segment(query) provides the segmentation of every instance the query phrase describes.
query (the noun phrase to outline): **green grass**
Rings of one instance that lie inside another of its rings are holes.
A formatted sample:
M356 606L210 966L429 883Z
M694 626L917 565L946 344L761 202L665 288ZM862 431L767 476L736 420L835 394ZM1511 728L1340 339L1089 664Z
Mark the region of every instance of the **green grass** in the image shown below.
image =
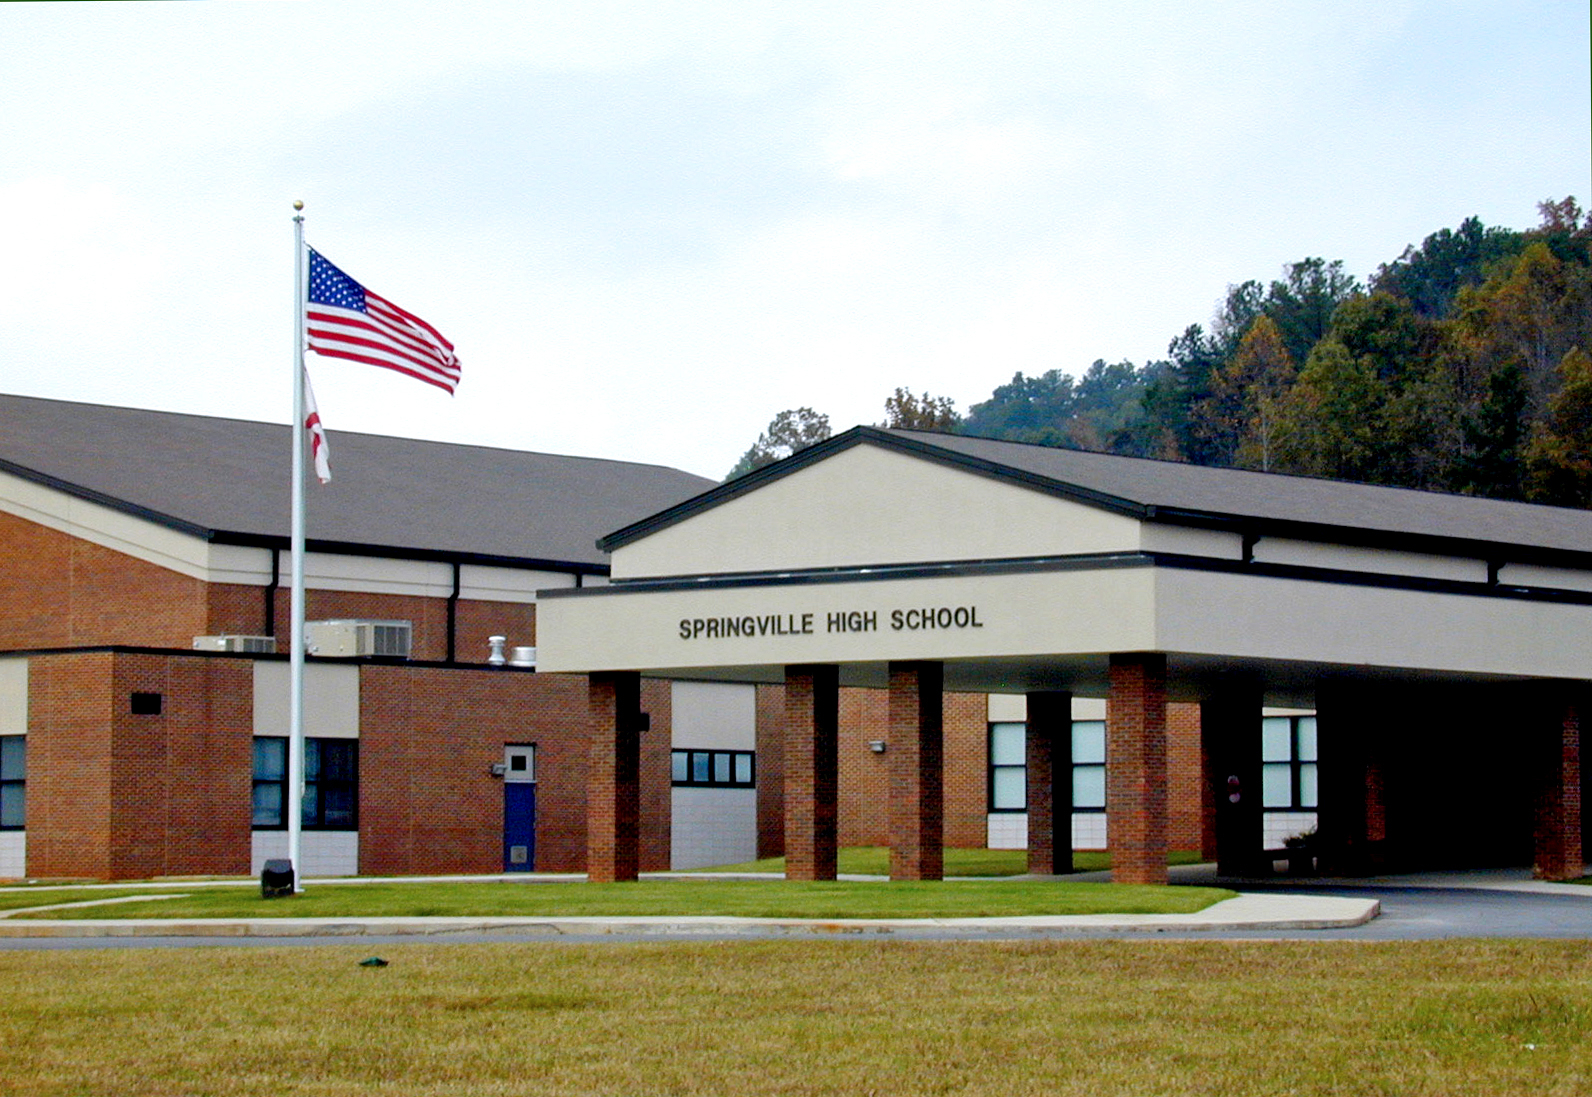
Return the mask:
M952 943L778 941L617 945L420 943L380 947L388 968L360 968L373 946L0 952L0 1091L11 1097L207 1095L211 1097L462 1097L735 1094L739 1097L849 1095L1265 1097L1284 1095L1566 1097L1592 1090L1592 948L1585 942L1474 941L1269 943L1156 941Z
M150 889L107 889L78 887L58 888L14 887L0 888L0 911L61 903L77 902L148 894ZM175 885L168 889L173 893L182 890Z
M313 884L297 897L264 900L256 888L193 888L183 898L24 914L19 918L258 918L262 917L723 915L753 917L846 918L1011 916L1040 914L1181 913L1197 911L1234 893L1216 888L1148 887L1046 880L915 882L805 882L671 879L614 884L579 882L385 882L353 885ZM183 892L178 885L160 891Z
M1026 850L959 849L947 848L944 852L944 871L947 876L1014 876L1028 873ZM845 874L889 875L889 848L880 846L844 847L837 856L838 871ZM786 870L783 856L736 864L711 867L692 871L711 872L741 872L782 873ZM1104 871L1111 867L1110 854L1105 851L1077 851L1073 853L1074 872ZM1201 859L1197 852L1175 851L1168 855L1168 864L1175 865L1199 863Z

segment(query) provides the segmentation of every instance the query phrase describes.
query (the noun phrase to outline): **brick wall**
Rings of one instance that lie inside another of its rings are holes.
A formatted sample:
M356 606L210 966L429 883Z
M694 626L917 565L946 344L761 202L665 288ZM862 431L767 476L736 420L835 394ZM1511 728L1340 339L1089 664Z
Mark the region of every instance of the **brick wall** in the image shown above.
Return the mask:
M193 636L203 632L208 618L204 582L5 513L0 513L0 543L6 546L6 567L0 570L0 650L112 644L189 647Z
M877 689L841 688L839 704L838 762L839 845L888 845L888 754L873 753L868 743L888 740L888 691ZM945 805L945 845L960 848L981 848L985 843L987 701L982 694L946 694L944 699ZM759 857L777 856L783 853L783 774L784 686L758 686L757 717Z
M36 876L85 876L114 880L169 875L246 873L249 869L252 745L251 670L248 662L176 656L87 653L34 657L29 674L28 872ZM159 715L133 715L130 702L134 691L160 694L163 708Z
M759 685L756 689L755 739L757 798L757 857L764 858L783 856L785 852L784 837L784 781L783 748L785 721L784 687Z
M1169 815L1168 845L1170 849L1201 851L1215 856L1215 807L1212 789L1206 783L1200 724L1200 711L1198 703L1169 703L1166 715L1168 805Z
M507 742L537 744L536 869L546 871L584 871L586 850L586 679L581 676L376 665L361 670L360 872L370 874L502 871L502 781L489 773ZM651 730L642 735L642 868L648 871L668 868L670 707L667 683L643 682L642 707L651 714Z

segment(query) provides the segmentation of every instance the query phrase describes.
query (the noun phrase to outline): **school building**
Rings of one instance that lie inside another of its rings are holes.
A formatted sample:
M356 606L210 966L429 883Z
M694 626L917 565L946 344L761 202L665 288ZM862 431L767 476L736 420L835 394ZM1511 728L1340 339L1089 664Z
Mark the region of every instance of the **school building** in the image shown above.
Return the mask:
M1592 514L912 433L860 428L729 485L657 466L336 432L333 483L309 488L304 866L307 875L583 870L603 879L788 853L792 875L825 876L837 845L890 844L896 876L933 877L944 846L1025 848L1036 871L1064 870L1071 849L1111 847L1122 879L1152 879L1167 848L1200 850L1234 872L1260 870L1285 837L1314 829L1324 869L1482 862L1535 863L1544 876L1578 875L1584 859L1578 726L1592 674ZM0 877L112 879L253 872L286 850L288 427L19 397L0 400Z

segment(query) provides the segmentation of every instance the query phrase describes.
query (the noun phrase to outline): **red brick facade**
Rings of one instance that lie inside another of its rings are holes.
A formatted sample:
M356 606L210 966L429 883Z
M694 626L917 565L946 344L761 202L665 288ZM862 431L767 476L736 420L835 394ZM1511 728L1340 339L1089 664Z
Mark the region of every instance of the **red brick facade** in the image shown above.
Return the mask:
M1161 884L1167 883L1167 735L1165 701L1165 657L1160 655L1112 656L1107 722L1107 807L1113 881L1122 883Z
M165 875L228 874L249 872L252 751L251 667L245 661L102 652L34 657L29 668L28 866L30 875L50 877L138 878ZM133 693L159 694L160 714L133 714Z
M0 651L110 644L189 647L193 636L205 633L209 614L206 585L201 581L5 513L0 513L0 543L6 546L6 566L0 570Z

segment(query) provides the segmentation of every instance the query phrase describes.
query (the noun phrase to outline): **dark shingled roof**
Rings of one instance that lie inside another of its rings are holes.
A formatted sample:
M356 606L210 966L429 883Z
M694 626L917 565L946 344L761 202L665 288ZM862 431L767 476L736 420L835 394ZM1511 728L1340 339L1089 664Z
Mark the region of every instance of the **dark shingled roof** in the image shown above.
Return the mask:
M597 536L712 488L715 482L673 468L328 430L334 480L307 488L307 535L310 542L451 557L576 566L580 570L606 570L606 557L594 546ZM291 443L286 425L0 395L0 469L220 542L285 543L289 532Z
M1470 541L1544 549L1592 552L1592 511L1227 468L1217 468L927 432L891 431L892 435L1151 509L1167 517L1182 515L1251 519L1270 524L1328 527L1385 534Z

